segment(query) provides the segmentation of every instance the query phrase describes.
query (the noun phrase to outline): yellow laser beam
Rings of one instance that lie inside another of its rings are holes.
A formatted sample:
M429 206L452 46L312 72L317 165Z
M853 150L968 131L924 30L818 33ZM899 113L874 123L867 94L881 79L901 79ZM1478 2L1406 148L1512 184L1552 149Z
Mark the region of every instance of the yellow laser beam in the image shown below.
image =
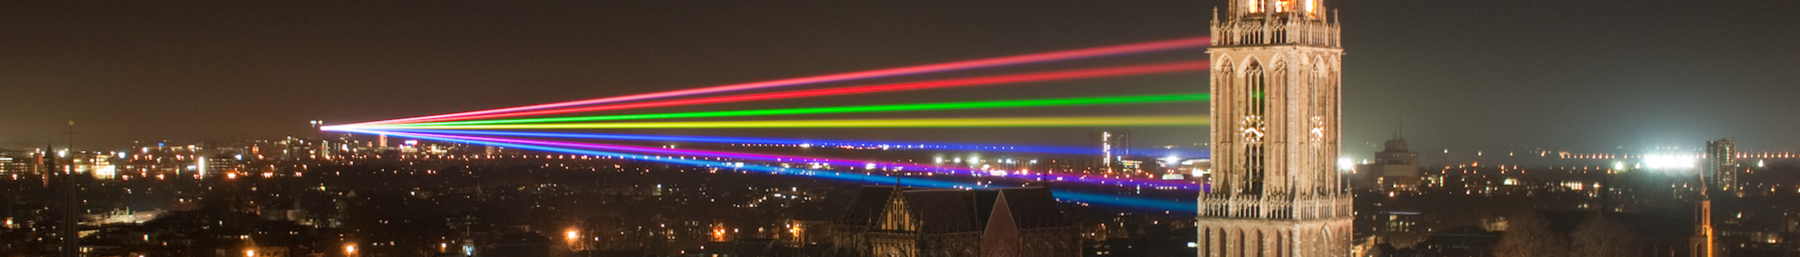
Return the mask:
M484 129L623 129L646 128L849 128L872 127L912 128L931 127L1063 127L1086 126L1201 126L1209 124L1207 116L1187 115L1169 115L1167 116L1111 116L1065 117L1001 118L908 119L869 119L734 121L649 122L615 123L575 123L529 124L461 125L392 127L410 129L456 129L461 130ZM386 126L359 126L358 129L382 129Z

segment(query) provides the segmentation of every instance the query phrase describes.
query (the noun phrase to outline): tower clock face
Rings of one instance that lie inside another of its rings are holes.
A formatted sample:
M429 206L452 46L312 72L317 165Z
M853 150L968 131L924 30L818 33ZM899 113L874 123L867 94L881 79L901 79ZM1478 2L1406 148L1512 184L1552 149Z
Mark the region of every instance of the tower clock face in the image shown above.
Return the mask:
M1264 135L1263 131L1260 129L1263 127L1263 123L1260 117L1254 116L1246 116L1242 125L1242 137L1248 142L1260 142Z
M1323 125L1324 125L1323 117L1318 116L1314 116L1310 118L1313 128L1309 130L1312 136L1315 141L1322 140L1324 137L1324 129Z

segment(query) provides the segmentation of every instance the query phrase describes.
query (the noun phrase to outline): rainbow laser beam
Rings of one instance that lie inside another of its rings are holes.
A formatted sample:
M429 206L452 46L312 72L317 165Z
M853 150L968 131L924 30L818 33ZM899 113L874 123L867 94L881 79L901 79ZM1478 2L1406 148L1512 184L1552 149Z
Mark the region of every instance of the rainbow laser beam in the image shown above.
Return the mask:
M465 116L535 110L597 104L723 92L865 79L958 70L1076 59L1201 47L1210 45L1210 37L1196 37L1159 41L1091 48L945 63L866 71L807 77L727 85L642 94L571 101L434 115L358 123L352 125L365 125L413 122L424 120L466 120Z
M803 161L825 163L832 165L847 166L865 165L866 168L894 168L954 175L982 175L983 170L958 167L941 167L937 166L890 162L862 161L828 158L744 153L716 151L660 148L603 144L548 141L448 135L440 134L378 131L389 135L413 137L418 136L534 145L572 148L634 152L641 153L696 156L766 161ZM1026 178L1041 178L1046 180L1130 186L1145 186L1175 189L1194 190L1200 189L1200 185L1190 183L1169 181L1087 176L1078 176L1058 174L1040 174L1017 175ZM1008 173L1002 172L998 176L1008 176Z
M552 152L613 157L617 158L706 167L739 169L748 171L767 172L771 174L814 177L850 181L895 181L901 185L925 187L958 188L989 188L987 185L954 182L882 175L850 173L822 170L785 168L761 165L721 162L623 153L521 144L413 135L396 135L404 137L450 142L489 145ZM1087 193L1059 190L1052 191L1058 199L1104 205L1181 212L1192 212L1196 210L1196 203L1177 201ZM346 132L373 134L386 134L378 131L347 129Z
M432 135L432 133L398 133L398 131L384 131L389 135L402 135L408 137L464 138L462 140L482 140L482 142L509 142L509 144L533 144L533 146L574 147L581 149L603 149L603 151L632 151L632 153L651 153L659 155L714 156L718 158L740 158L740 160L765 160L765 162L795 162L799 160L834 165L871 165L875 167L895 167L930 173L961 174L973 174L978 177L983 171L966 167L939 167L935 165L901 164L897 162L859 162L859 160L841 160L841 158L817 158L811 156L763 155L752 153L731 153L731 151L700 151L700 149L665 149L661 147L619 146L615 144L580 144L580 142L553 142L553 140L522 140L516 138L466 137L454 135ZM1143 185L1143 187L1170 187L1170 189L1200 189L1198 184L1180 182L1163 182L1163 180L1130 180L1130 178L1109 178L1109 176L1069 176L1069 174L1021 174L1026 178L1042 178L1059 182L1104 183L1108 185Z
M1205 61L1191 61L1090 69L1068 70L1034 73L902 83L769 93L648 102L632 103L555 109L461 116L448 118L420 119L411 122L435 122L459 120L471 120L586 112L691 105L826 96L959 87L1037 82L1060 80L1081 79L1207 70L1211 65Z
M452 129L631 129L658 128L869 128L873 127L890 128L971 127L1066 127L1089 126L1197 126L1209 124L1207 116L1169 115L1167 116L1124 116L1076 117L996 118L918 119L872 119L729 121L654 122L594 123L514 124L474 125L418 126L409 128ZM355 127L347 128L339 126L321 128L328 131L343 131L349 129L381 129L385 126Z
M382 126L363 126L396 128L428 126L461 125L505 124L630 120L760 116L818 114L886 112L977 109L996 108L1045 107L1122 104L1140 104L1174 102L1203 101L1209 100L1209 94L1167 94L1165 95L1150 95L1095 97L988 101L932 103L828 107L751 110L698 112L617 115L543 118L485 120L393 124Z
M848 146L853 147L876 147L908 149L959 150L978 151L1021 152L1071 154L1095 154L1097 149L1081 147L1032 146L1028 145L984 145L929 142L864 141L842 140L769 138L749 137L685 136L619 134L506 131L409 129L379 129L379 131L408 132L459 135L559 138L642 141L662 141L741 144L809 145L820 147Z

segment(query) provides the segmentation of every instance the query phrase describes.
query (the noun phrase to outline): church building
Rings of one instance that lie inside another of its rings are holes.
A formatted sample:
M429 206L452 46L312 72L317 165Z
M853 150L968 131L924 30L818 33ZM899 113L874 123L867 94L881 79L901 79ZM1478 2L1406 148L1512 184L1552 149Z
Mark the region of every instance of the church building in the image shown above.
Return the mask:
M836 256L931 256L950 257L1081 256L1079 231L1060 210L1050 191L1040 187L971 190L868 186L861 189L847 212L833 221L832 235Z

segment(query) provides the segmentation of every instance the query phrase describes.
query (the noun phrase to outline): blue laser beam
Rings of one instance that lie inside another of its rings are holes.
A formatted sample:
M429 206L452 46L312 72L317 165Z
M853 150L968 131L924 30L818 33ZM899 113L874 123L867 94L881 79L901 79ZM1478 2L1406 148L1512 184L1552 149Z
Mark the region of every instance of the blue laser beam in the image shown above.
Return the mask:
M390 131L385 131L386 134L404 136L423 136L469 140L488 142L511 143L578 149L631 152L642 154L658 154L667 155L721 157L736 159L768 161L797 161L818 162L844 166L866 165L865 169L883 168L910 169L957 175L973 175L990 170L959 167L949 167L900 163L860 161L826 158L774 155L696 150L659 148L617 145L503 138ZM1185 182L1140 179L1114 178L1108 176L1092 177L1084 175L1048 174L1038 174L1034 175L1020 174L1022 178L1037 178L1042 180L1069 181L1088 183L1142 186L1171 189L1199 189L1198 185Z
M805 176L850 181L896 181L901 185L923 187L954 188L987 188L991 186L976 184L870 174L849 173L833 171L777 167L753 164L733 163L669 157L554 147L437 137L412 134L392 134L395 136L449 142L498 146L552 152L613 157L625 159L686 165L703 167L726 168L762 172L779 175ZM1053 190L1053 194L1059 199L1111 206L1185 212L1196 212L1196 204L1188 202L1086 193L1061 190ZM372 134L385 134L379 131L352 129L346 129L345 132Z
M388 131L442 134L558 138L598 139L607 140L700 142L707 143L802 145L821 147L850 147L873 148L883 147L906 150L945 150L1015 152L1088 155L1099 154L1098 149L1086 147L1035 146L1025 145L1016 146L964 144L929 142L860 141L848 140L763 138L751 137L681 136L584 133L500 131L476 130L397 129L361 129L367 131ZM1159 148L1148 148L1134 151L1148 151L1163 150ZM1198 154L1204 157L1203 151ZM1190 153L1189 158L1195 158Z

